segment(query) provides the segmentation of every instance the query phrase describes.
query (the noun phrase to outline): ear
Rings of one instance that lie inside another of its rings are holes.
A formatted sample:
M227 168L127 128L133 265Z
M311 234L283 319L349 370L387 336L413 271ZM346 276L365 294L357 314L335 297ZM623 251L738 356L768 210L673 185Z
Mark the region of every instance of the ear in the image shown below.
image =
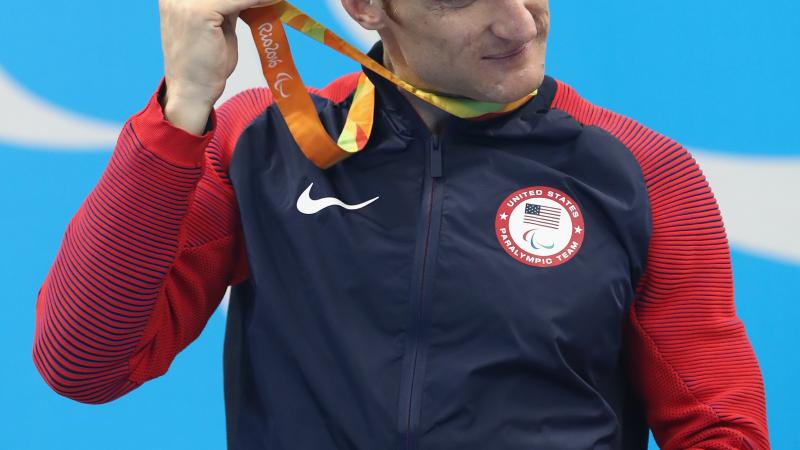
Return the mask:
M342 5L349 15L364 28L368 30L379 30L385 27L388 18L383 7L383 0L341 0Z

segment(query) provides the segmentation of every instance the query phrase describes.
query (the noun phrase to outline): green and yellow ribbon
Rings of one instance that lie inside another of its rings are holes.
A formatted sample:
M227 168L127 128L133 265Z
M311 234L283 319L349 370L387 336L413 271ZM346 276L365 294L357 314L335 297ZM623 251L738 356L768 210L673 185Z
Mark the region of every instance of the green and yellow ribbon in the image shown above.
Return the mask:
M461 118L474 118L493 113L503 113L516 109L536 95L536 91L512 103L500 103L484 102L469 98L446 96L419 89L406 82L288 2L284 1L273 5L245 10L239 15L250 27L258 49L264 75L272 92L275 101L301 151L320 168L327 168L364 148L369 140L374 123L375 86L364 73L360 74L354 97L346 122L337 142L333 141L320 122L317 112L294 63L284 29L285 24L348 57L419 98L447 112Z

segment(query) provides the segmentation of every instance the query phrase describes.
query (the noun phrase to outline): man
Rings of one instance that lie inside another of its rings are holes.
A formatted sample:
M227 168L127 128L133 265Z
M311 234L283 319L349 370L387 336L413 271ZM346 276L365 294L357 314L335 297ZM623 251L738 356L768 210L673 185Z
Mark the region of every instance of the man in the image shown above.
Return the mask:
M621 116L595 106L543 72L549 12L546 0L342 0L342 5L358 23L382 36L368 54L412 85L440 94L508 104L536 90L536 96L510 112L465 120L443 113L365 69L377 92L375 123L366 149L326 170L314 166L299 150L267 89L251 89L213 109L236 62L234 22L240 11L266 2L161 0L165 78L145 109L126 124L105 174L67 227L63 245L39 294L33 358L40 373L57 392L86 403L108 402L165 373L175 355L197 337L229 284L233 286L225 342L225 390L229 449L645 449L649 424L661 448L769 449L761 373L734 306L729 248L714 196L691 155L677 143ZM339 131L351 106L359 73L345 75L312 95L320 118L329 130Z

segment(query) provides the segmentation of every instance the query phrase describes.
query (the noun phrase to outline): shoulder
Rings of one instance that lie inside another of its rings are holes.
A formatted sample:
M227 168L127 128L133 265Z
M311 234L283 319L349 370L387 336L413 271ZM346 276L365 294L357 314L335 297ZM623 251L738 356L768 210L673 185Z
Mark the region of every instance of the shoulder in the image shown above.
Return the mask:
M562 81L556 81L557 85L551 108L565 112L584 127L589 127L608 134L625 146L636 160L642 172L652 200L654 196L667 195L665 191L684 188L709 190L705 177L689 150L671 138L653 130L630 118L594 104L580 96L576 90Z
M221 104L216 113L217 128L214 137L208 150L210 160L217 161L215 168L223 179L227 181L227 172L235 145L244 130L273 106L274 100L272 93L267 86L246 89L238 93ZM339 103L347 99L356 89L360 72L351 72L338 77L322 88L307 87L307 90L315 100Z
M309 93L325 98L335 103L340 103L349 97L355 90L357 86L360 72L352 72L341 76L332 81L326 86L321 89L310 88L308 89Z
M223 103L220 107L219 112L236 111L242 116L247 117L249 112L256 114L262 112L273 103L273 97L269 88L264 86L246 89L238 93ZM307 91L314 96L322 97L337 103L342 101L354 92L357 85L360 72L352 72L340 76L321 88L311 87L307 87Z
M727 238L718 204L711 188L701 169L689 151L674 140L650 129L632 119L595 105L579 96L576 91L564 83L558 81L558 88L550 108L562 110L585 127L593 127L611 135L625 146L638 162L646 187L650 205L651 237L648 261L650 278L665 279L677 266L673 263L665 264L679 254L685 257L702 251L705 256L685 270L701 271L704 263L729 264L729 258Z
M563 111L585 127L593 127L599 129L612 136L619 141L633 154L646 176L651 174L656 168L652 166L659 161L674 159L681 159L694 162L690 152L674 140L643 125L633 119L596 105L581 97L575 89L563 82L556 80L557 88L551 107Z

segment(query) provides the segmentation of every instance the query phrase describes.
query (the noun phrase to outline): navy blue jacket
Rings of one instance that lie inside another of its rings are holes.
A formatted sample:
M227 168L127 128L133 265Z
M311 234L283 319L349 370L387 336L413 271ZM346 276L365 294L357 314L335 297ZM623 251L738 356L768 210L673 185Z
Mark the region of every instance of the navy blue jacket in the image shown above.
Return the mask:
M395 86L365 68L377 90L379 115L370 143L363 151L328 170L320 170L300 153L276 107L271 107L243 132L233 154L230 173L242 218L251 278L232 290L225 350L226 391L229 438L233 448L306 449L646 449L647 431L643 408L631 395L631 384L625 373L622 329L646 265L652 230L651 208L645 178L634 154L621 140L602 128L585 126L567 112L552 107L558 84L546 77L537 97L517 111L487 120L465 120L450 116L440 135L432 135ZM524 263L505 251L495 228L501 206L508 195L537 185L572 197L585 222L584 239L576 254L562 264L542 268ZM334 197L350 204L379 199L358 210L330 207L312 215L300 214L295 202L312 183L311 197ZM338 103L319 96L314 98L322 120L333 137L342 128L352 96ZM369 56L382 61L380 45Z
M228 284L232 284L224 349L225 398L229 449L287 450L458 450L646 449L649 426L663 448L768 448L761 373L734 308L729 250L717 204L699 168L684 147L634 122L584 101L567 85L546 76L537 96L514 112L475 121L449 116L440 135L432 135L396 86L363 68L377 88L374 134L364 150L324 171L302 155L266 88L243 92L214 113L207 136L188 136L168 127L153 101L126 126L106 177L108 185L140 168L186 188L185 199L142 205L157 214L174 214L180 224L159 243L174 246L171 262L155 278L157 289L133 347L124 355L129 371L115 383L94 376L85 389L56 388L83 401L108 401L165 372L175 354L196 338ZM358 74L348 74L312 96L323 123L334 138L344 125ZM49 282L40 293L42 305L75 297ZM58 372L43 341L33 355L43 374ZM332 205L311 213L305 207L330 196L351 207ZM380 41L368 55L382 62ZM75 237L89 247L90 232ZM92 195L102 199L103 182ZM65 384L48 375L51 385Z

